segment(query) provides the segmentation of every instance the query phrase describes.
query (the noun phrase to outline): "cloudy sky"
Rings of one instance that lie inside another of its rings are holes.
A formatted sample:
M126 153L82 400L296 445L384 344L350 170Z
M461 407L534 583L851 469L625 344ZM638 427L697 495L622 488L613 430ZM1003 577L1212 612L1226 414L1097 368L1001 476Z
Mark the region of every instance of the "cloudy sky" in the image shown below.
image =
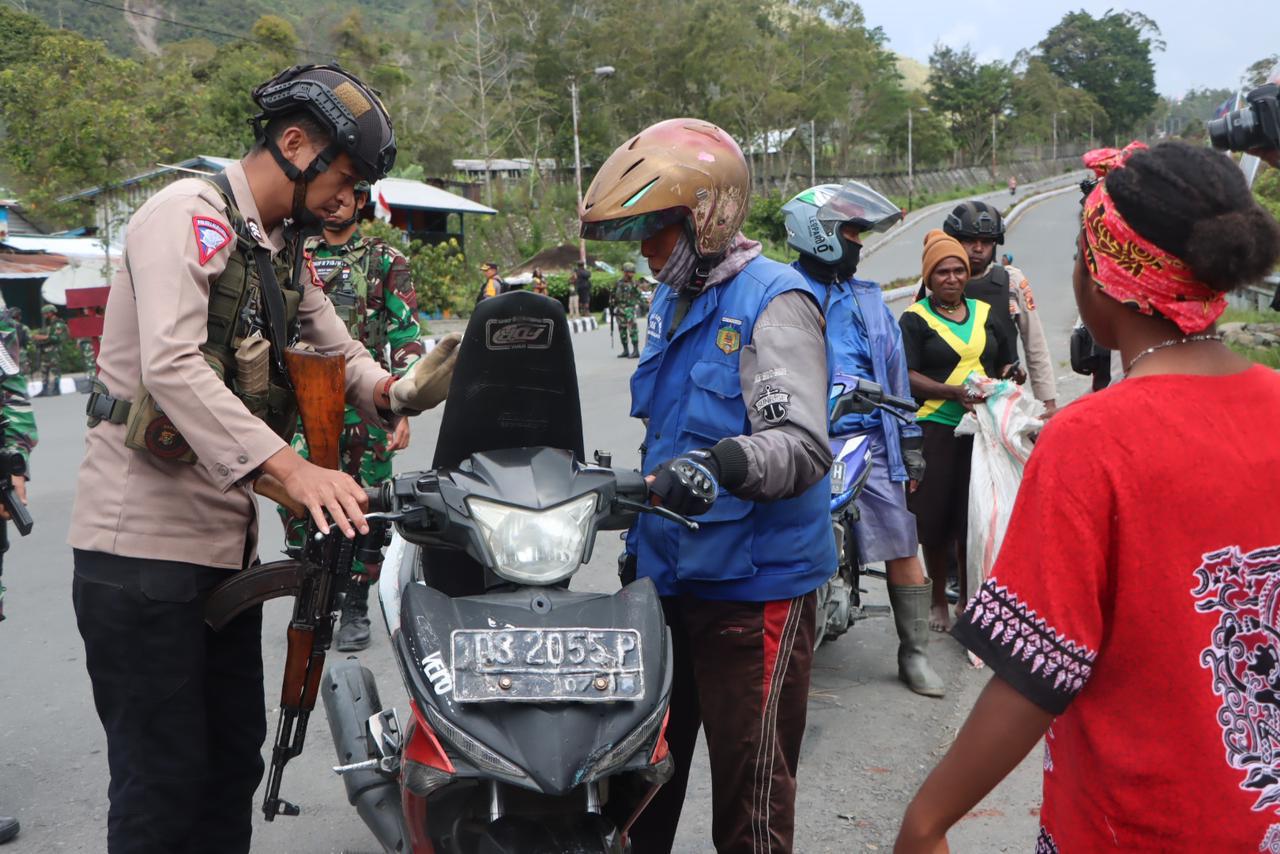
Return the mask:
M936 40L958 48L968 43L983 60L1011 60L1020 49L1036 44L1066 12L1082 8L1098 17L1110 8L1129 9L1146 14L1158 24L1168 48L1155 56L1156 84L1161 94L1180 95L1190 88L1236 86L1243 71L1255 60L1280 52L1280 26L1275 0L1230 0L1214 3L1186 0L1114 0L1110 2L1041 0L864 0L861 4L869 25L883 27L894 51L926 63Z

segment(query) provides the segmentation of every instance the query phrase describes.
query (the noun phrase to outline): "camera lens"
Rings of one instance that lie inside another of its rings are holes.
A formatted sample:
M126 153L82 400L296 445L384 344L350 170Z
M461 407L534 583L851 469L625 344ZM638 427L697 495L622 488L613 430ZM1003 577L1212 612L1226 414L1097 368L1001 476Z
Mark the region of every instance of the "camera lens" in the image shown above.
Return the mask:
M1221 150L1244 151L1263 146L1266 142L1264 134L1257 120L1256 107L1251 104L1243 108L1229 113L1220 118L1206 123L1212 146Z

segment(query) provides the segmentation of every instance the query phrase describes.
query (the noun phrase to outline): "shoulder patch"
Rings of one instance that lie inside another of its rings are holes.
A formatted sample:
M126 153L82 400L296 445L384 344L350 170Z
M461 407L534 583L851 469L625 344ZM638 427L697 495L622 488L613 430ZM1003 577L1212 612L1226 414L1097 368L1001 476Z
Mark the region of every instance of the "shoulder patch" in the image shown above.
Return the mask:
M232 235L229 227L220 221L211 217L200 215L192 216L192 225L195 238L197 243L199 264L203 266L219 251L232 242Z
M1028 280L1024 278L1020 283L1019 287L1023 294L1028 310L1032 312L1036 310L1035 302L1032 290Z

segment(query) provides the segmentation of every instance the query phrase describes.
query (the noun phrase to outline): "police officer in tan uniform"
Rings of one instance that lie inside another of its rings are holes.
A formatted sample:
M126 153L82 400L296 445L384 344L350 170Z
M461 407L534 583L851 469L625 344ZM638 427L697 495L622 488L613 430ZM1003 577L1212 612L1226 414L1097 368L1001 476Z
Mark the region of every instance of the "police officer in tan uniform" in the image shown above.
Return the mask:
M357 181L382 178L395 162L394 136L387 113L372 90L337 66L294 66L254 90L256 144L249 154L212 180L182 179L151 197L130 219L125 245L126 268L114 279L107 305L96 392L90 396L88 430L69 536L74 553L73 599L98 713L107 735L109 772L108 852L248 852L250 845L252 796L261 778L265 720L260 606L215 634L203 621L203 601L209 588L256 561L258 521L252 481L269 474L326 529L325 512L347 537L367 530L364 494L350 475L313 466L288 445L296 417L278 353L297 342L346 357L346 400L369 420L393 430L399 418L430 408L444 399L458 340L448 340L396 381L350 335L312 276L286 245L285 221L306 225L350 202Z

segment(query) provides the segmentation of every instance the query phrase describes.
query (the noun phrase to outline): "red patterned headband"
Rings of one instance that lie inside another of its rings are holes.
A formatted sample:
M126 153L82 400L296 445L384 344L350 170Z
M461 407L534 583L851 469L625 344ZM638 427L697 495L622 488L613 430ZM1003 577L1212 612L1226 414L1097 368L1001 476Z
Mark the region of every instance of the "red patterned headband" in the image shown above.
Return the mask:
M1174 322L1186 334L1201 332L1215 322L1226 307L1225 295L1200 282L1183 261L1148 241L1132 229L1117 210L1105 186L1105 180L1100 180L1084 202L1084 231L1087 246L1086 261L1094 281L1106 295L1149 316L1156 312ZM1098 149L1083 155L1084 164L1104 179L1109 172L1122 167L1134 152L1146 149L1145 144L1134 142L1122 149Z

